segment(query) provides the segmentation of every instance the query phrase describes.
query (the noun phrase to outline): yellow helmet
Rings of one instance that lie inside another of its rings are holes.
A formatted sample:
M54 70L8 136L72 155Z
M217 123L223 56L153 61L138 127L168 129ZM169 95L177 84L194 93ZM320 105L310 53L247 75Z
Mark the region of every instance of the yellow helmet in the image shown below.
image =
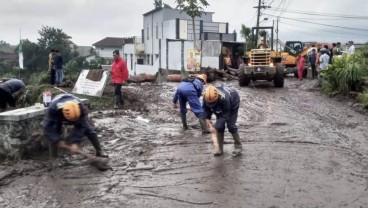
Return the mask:
M211 103L212 103L218 100L219 96L219 92L218 92L217 88L211 85L212 86L210 86L206 88L204 98L206 102Z
M201 74L196 77L200 79L201 79L205 85L207 82L207 75L205 74Z
M67 101L63 106L63 107L62 111L65 119L69 121L75 121L79 119L81 113L80 108L78 103L73 101Z

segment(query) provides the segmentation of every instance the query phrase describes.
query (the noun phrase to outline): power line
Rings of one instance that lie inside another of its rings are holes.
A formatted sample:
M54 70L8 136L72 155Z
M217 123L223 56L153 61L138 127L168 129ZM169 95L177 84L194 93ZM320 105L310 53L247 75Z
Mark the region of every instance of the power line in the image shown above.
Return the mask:
M368 19L368 16L349 15L343 14L324 13L322 12L305 11L297 10L288 10L286 9L282 12L293 13L306 15L315 16L319 16L336 17L346 18L359 19ZM280 11L280 9L271 9L273 8L269 9L275 11Z
M294 21L302 22L312 24L324 26L333 27L337 28L346 29L355 30L368 32L368 29L364 29L358 28L347 27L335 25L326 24L313 22L303 20L299 20L291 18L283 17L279 16L279 18L284 19L286 19Z
M285 22L284 20L279 22L285 25L289 25L294 27L290 28L289 29L289 30L293 30L300 31L304 33L308 33L313 35L316 36L316 33L314 32L310 32L310 30L316 30L312 28L310 28L306 29L306 25L302 25L294 24L287 22ZM347 32L339 31L338 35L345 35L343 36L349 35L349 36L353 35L361 37L366 37L366 35L363 31L363 33L358 33L362 31L349 31ZM333 33L334 32L328 29L319 28L318 31L318 35L319 37L320 33L329 33L331 38L331 33ZM303 29L305 30L296 30L296 28ZM287 19L286 21L288 21Z

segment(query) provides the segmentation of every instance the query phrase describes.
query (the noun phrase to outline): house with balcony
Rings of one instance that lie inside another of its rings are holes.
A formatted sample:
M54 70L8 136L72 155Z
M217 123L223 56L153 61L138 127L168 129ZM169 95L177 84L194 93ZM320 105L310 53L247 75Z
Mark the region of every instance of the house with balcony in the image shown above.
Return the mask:
M201 67L223 68L223 56L228 55L235 55L237 48L243 45L243 43L236 42L236 33L229 33L229 24L222 22L213 22L213 12L204 12L201 17L197 17L194 22L195 26L195 32L193 30L193 25L192 18L180 10L169 8L158 8L143 14L143 20L142 41L144 45L143 63L147 65L156 65L160 68L172 70L179 70L187 68L188 55L188 51L194 48L193 41L195 33L196 40L196 49L200 50Z

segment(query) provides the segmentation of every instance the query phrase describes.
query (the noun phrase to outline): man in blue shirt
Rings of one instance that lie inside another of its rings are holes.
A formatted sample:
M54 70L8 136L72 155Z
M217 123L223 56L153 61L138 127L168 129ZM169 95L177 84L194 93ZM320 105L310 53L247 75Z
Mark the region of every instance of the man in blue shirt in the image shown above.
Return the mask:
M179 86L173 97L174 108L179 108L177 103L179 100L180 106L181 118L184 130L188 129L186 116L187 110L186 104L188 102L192 112L199 118L199 120L203 134L209 133L207 126L205 121L204 112L199 99L203 91L203 85L206 84L207 79L207 75L202 74L194 78L189 77L183 80Z

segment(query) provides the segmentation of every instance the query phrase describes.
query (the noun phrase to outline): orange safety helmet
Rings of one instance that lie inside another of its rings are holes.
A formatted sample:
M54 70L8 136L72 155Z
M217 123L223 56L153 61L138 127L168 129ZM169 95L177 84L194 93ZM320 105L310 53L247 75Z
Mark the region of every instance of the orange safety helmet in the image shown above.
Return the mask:
M215 102L217 101L219 97L219 93L216 87L215 87L211 85L210 86L206 88L204 98L206 102L211 103Z
M196 77L201 80L202 80L202 81L205 85L207 82L207 75L205 74L201 74Z
M78 103L73 101L67 101L63 106L63 107L62 111L65 119L69 121L76 121L80 118L81 112L80 108Z

